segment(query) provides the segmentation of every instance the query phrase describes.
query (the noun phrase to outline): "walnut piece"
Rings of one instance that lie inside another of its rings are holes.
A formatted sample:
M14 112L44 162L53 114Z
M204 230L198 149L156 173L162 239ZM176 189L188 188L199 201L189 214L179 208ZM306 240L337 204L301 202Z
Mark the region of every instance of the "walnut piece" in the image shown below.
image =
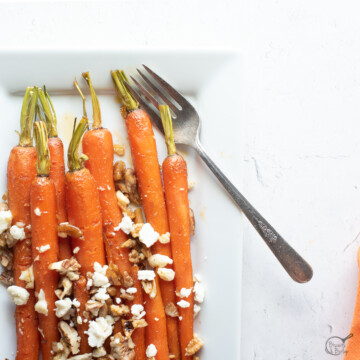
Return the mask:
M137 185L137 181L134 170L130 168L127 168L124 175L124 180L128 195L131 202L137 205L141 205L141 200L138 192Z
M124 271L122 275L122 285L126 288L132 287L134 283L134 281L132 277L126 272L128 271Z
M110 263L106 271L106 275L108 278L111 285L120 286L121 284L121 277L119 271L118 266L111 262Z
M86 311L90 312L94 317L97 317L101 308L102 308L103 304L100 302L94 300L90 300L86 302L85 307Z
M135 209L134 214L135 212L135 217L134 222L137 223L144 223L144 219L143 214L141 207L139 207Z
M112 316L122 316L130 313L130 311L129 307L123 304L121 305L111 305L110 307L110 311Z
M14 277L12 271L5 271L0 274L0 282L4 285L8 287L14 284Z
M73 258L69 259L66 259L53 263L49 265L49 270L53 270L57 271L60 275L64 275L66 276L72 281L78 280L79 278L78 270L80 269L81 265Z
M92 353L86 353L84 354L76 355L68 358L68 360L91 360L92 358Z
M131 349L129 345L129 341L130 340L126 339L120 332L111 337L110 348L111 346L111 355L117 360L133 360L135 357L135 353L134 349Z
M148 294L151 299L153 299L155 298L157 293L156 284L155 280L150 281L148 280L142 280L141 283L142 283L142 287L145 293Z
M54 291L56 292L55 293L59 299L63 299L66 296L70 296L72 293L73 288L73 284L68 278L63 276L60 280L58 285L58 289ZM63 290L60 289L62 288Z
M82 239L83 239L83 234L81 230L77 227L68 223L69 222L65 222L60 224L59 224L57 228L58 236L62 238L65 238L69 236L73 238Z
M69 347L67 343L62 339L61 338L60 342L54 342L52 345L52 349L55 354L56 354L53 359L56 360L66 360L70 354L71 352Z
M192 356L202 348L204 344L202 340L201 340L195 333L192 340L190 340L190 341L185 349L185 356Z
M120 181L123 179L125 172L126 166L125 162L121 161L116 161L113 167L113 178L114 182Z
M130 248L130 249L134 248L137 244L136 240L130 239L126 240L121 246L121 247L126 248Z
M119 144L114 144L114 153L119 156L124 156L125 154L125 148Z
M166 306L165 309L166 316L167 315L171 317L178 317L179 315L179 314L178 310L176 306L173 302L169 302Z
M9 249L4 247L0 247L0 262L3 267L7 270L11 270L13 265L13 253Z
M60 332L61 335L66 342L69 346L72 353L76 355L79 351L80 343L80 338L78 335L77 331L64 321L60 321L58 324L58 328Z

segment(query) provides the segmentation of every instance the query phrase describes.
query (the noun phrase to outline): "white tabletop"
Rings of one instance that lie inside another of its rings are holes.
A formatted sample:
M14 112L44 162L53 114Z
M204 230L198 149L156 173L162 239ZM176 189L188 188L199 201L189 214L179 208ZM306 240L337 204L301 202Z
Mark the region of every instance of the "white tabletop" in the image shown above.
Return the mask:
M245 225L243 261L242 359L268 360L273 359L323 359L340 358L325 353L325 341L331 336L345 337L349 330L356 290L358 268L356 254L360 241L360 39L359 5L356 0L342 1L249 0L235 1L184 0L180 2L127 0L119 2L76 2L0 3L0 49L41 48L63 49L155 48L240 48L243 55L240 103L233 113L239 115L244 124L245 140L243 192L273 225L314 267L314 278L310 283L300 285L291 281L250 225Z

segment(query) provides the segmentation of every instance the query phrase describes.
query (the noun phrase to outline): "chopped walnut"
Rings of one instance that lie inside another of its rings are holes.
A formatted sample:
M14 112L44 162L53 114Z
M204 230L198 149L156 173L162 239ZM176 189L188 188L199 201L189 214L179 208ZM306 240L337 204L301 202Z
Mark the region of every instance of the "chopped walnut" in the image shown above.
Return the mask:
M58 328L62 337L63 337L66 342L70 347L71 352L76 355L79 351L80 343L80 338L76 330L64 321L60 321L58 324Z
M125 288L132 287L134 283L134 281L132 277L126 272L128 271L124 271L122 275L122 283Z
M179 314L178 310L176 306L173 302L169 302L166 306L165 309L166 316L167 315L171 317L178 317L179 315Z
M137 238L139 237L139 234L144 224L142 223L137 223L133 225L131 232L132 237Z
M56 270L59 274L64 275L65 275L70 279L68 280L75 281L79 279L78 269L79 270L81 266L74 258L73 258L69 259L67 259L56 262L49 265L49 269L52 270Z
M125 162L121 161L116 161L113 167L113 178L114 182L120 181L123 179L125 172L126 166Z
M126 210L130 202L127 196L119 190L116 193L118 205L124 212Z
M116 296L117 290L118 289L114 286L111 286L107 288L107 293L111 296L113 297Z
M30 266L30 267L23 271L22 270L20 277L19 275L19 279L25 281L26 283L26 284L25 288L34 289L34 278L33 265Z
M8 191L6 190L2 197L2 199L6 204L8 201Z
M158 241L162 244L166 244L170 242L170 234L168 231L167 233L160 235Z
M190 224L190 235L194 235L195 233L195 219L193 210L190 208L189 208Z
M126 240L121 246L121 247L126 248L130 248L130 249L134 248L137 244L136 240L130 239Z
M8 287L14 284L14 277L12 271L5 271L0 274L0 282L4 285Z
M12 269L13 261L13 253L7 248L0 247L0 260L1 264L6 270L10 270Z
M143 214L141 207L139 207L135 209L134 214L135 212L135 217L134 222L137 223L144 223L144 219Z
M57 228L58 236L62 238L65 238L69 236L73 238L82 239L83 239L83 234L81 230L77 227L68 223L69 222L65 222L60 224L59 224Z
M129 345L129 341L130 340L126 339L120 332L111 337L110 348L111 346L111 355L117 360L133 360L135 357L135 353L134 349L131 349Z
M97 317L99 313L99 311L102 307L104 305L100 302L94 300L90 300L86 302L85 307L86 311L90 312L94 317Z
M100 348L95 348L92 353L93 357L97 358L101 357L106 356L106 351L104 347L98 347Z
M137 264L144 260L145 258L144 254L143 253L139 253L136 249L132 249L130 253L129 254L129 261L132 263Z
M131 202L137 205L140 205L141 203L140 197L137 188L137 181L134 170L130 168L127 168L125 172L124 178L125 184L129 198Z
M66 296L70 296L72 293L73 287L73 283L66 277L61 277L61 278L58 285L58 289L54 291L56 292L55 293L59 299L63 299ZM63 290L60 289L62 288Z
M118 266L111 262L110 263L106 271L106 275L108 278L111 285L120 286L121 284L121 277L119 271Z
M129 307L123 304L121 305L111 305L110 307L111 315L114 316L122 316L130 313L130 311Z
M92 358L92 353L84 353L86 354L82 354L74 356L68 358L68 360L91 360Z
M99 310L98 317L106 317L109 313L109 307L107 303L103 303L101 308Z
M193 356L193 360L200 360L200 357L198 356Z
M53 359L56 360L66 360L70 354L71 352L69 347L66 342L62 339L61 338L60 342L54 342L52 345L52 351L56 354Z
M134 295L126 293L127 292L123 292L120 296L120 298L130 301L133 301L134 299Z
M135 319L133 320L132 321L132 325L134 329L138 328L142 328L147 326L148 325L145 319Z
M202 340L195 334L194 335L192 340L190 340L190 341L185 349L185 356L191 356L193 355L202 348L204 344Z
M125 154L125 148L119 144L114 144L114 153L119 156L124 156Z
M142 287L145 293L148 294L151 299L155 298L157 293L156 284L155 280L151 281L147 280L143 280L142 282L141 280L142 286Z

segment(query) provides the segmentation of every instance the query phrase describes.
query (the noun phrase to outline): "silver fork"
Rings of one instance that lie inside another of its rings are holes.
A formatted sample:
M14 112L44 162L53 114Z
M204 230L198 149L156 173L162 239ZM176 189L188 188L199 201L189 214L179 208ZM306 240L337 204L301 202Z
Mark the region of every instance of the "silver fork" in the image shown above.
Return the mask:
M151 79L138 69L139 74L149 89L159 98L168 105L176 116L173 122L174 139L176 143L189 145L194 148L203 160L218 179L255 228L281 264L293 280L297 282L302 283L309 281L312 277L313 273L311 266L296 252L258 212L229 180L212 160L201 145L199 137L200 129L200 119L194 107L177 91L169 84L145 65L143 65ZM154 96L142 85L138 82L135 78L131 77L140 92L127 83L127 87L138 101L144 110L146 110L153 121L159 130L164 133L161 120L158 113L142 98L141 94L158 109L160 104Z

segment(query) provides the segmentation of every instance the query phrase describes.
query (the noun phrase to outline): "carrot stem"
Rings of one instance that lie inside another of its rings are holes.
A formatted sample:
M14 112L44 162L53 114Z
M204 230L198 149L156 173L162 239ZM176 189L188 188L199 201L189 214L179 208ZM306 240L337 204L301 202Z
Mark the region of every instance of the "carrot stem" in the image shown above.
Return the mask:
M44 90L40 88L38 92L38 97L40 101L43 112L44 112L48 135L50 137L56 137L58 136L57 129L57 122L55 112L49 96L46 90L45 86L44 85Z
M116 89L118 93L120 99L125 106L127 111L129 112L135 110L139 108L139 104L135 98L132 95L127 88L125 82L129 82L123 70L118 70L114 71L111 71L111 75Z
M73 83L78 91L83 100L83 116L86 117L87 117L86 106L86 99L76 79L76 77Z
M165 105L160 105L159 108L160 114L165 135L165 139L169 156L177 153L175 144L174 139L173 131L171 114L170 111L169 106Z
M80 121L78 125L74 129L73 135L69 145L68 152L68 166L70 171L74 171L82 169L84 163L87 159L87 156L84 154L79 154L79 148L81 139L88 127L88 121L86 117L83 117Z
M95 129L100 128L102 125L101 116L101 112L99 102L95 91L92 84L90 77L89 72L85 72L83 73L82 74L83 78L85 79L89 87L91 95L93 110L93 124L92 128Z
M20 121L20 132L19 145L21 146L28 147L33 145L32 134L32 124L36 108L38 89L37 87L28 87L26 90L22 106Z
M37 154L37 171L38 175L45 176L49 176L50 168L50 154L48 146L48 139L46 127L45 123L42 121L37 121L33 123L34 129L34 134L36 146Z

